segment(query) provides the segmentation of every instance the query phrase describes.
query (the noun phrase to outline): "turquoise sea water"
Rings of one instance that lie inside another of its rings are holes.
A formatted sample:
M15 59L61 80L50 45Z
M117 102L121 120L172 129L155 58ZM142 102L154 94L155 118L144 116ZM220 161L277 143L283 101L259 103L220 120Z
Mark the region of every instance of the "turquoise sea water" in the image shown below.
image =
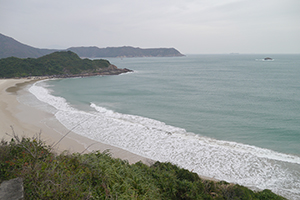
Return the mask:
M121 68L129 68L135 72L116 76L104 76L53 80L36 84L30 90L37 98L55 107L57 119L70 129L80 124L76 129L78 133L99 141L123 148L143 156L162 161L170 161L188 169L193 170L202 175L261 189L268 189L292 199L300 198L300 72L300 55L189 55L185 57L157 58L109 58L110 62ZM268 56L275 59L272 61L264 61L263 58Z

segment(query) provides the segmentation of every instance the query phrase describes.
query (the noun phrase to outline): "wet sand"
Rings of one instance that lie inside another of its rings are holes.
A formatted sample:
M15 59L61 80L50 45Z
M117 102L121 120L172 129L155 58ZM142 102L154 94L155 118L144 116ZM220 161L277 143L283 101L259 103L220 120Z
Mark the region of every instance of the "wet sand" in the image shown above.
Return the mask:
M7 141L9 141L14 132L17 136L33 137L41 133L41 139L50 145L53 145L55 151L61 152L66 150L72 153L76 152L80 153L82 152L86 153L98 150L102 152L108 149L113 158L119 158L123 160L128 160L129 163L134 163L140 161L146 164L151 164L155 161L132 153L117 147L95 141L76 134L66 128L55 118L54 114L35 107L26 105L21 102L19 102L17 98L21 95L29 92L23 89L29 84L33 84L36 80L26 79L0 79L0 139L4 138Z
M102 152L108 150L112 157L127 160L130 164L135 163L140 161L148 165L152 165L155 161L151 159L140 156L120 148L99 142L79 135L67 129L55 118L54 114L38 108L30 106L18 101L18 97L29 93L25 88L29 85L37 81L32 79L0 79L0 138L9 141L14 133L20 137L24 136L32 138L37 136L40 134L42 140L46 142L47 145L52 145L54 150L59 153L65 151L72 153L88 153L94 151L98 151ZM208 177L201 176L201 178L209 180L217 181L216 179Z

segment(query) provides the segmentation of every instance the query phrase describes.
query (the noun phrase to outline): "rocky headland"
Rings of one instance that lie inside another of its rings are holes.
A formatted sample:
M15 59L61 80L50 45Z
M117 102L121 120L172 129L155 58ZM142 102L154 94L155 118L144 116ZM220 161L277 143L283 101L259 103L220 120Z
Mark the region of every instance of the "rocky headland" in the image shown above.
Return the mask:
M10 78L33 77L39 77L60 78L77 77L81 77L103 75L117 75L123 73L132 72L132 70L126 69L120 69L113 65L107 60L103 59L97 59L93 60L87 59L82 59L76 54L70 51L63 51L59 52L55 52L41 57L36 59L34 58L21 59L21 58L12 57L0 59L0 78Z
M110 65L107 69L103 69L96 72L85 72L77 74L69 74L57 75L47 76L47 78L64 78L81 77L97 76L106 75L118 75L124 73L132 72L134 71L126 68L121 69L119 68L118 68L114 65Z

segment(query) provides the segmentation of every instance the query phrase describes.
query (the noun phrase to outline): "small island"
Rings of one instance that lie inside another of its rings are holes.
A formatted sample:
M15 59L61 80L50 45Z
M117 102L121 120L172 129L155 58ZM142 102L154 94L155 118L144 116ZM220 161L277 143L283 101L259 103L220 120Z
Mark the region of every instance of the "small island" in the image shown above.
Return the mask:
M272 58L268 57L264 58L265 61L269 61L274 60Z
M6 58L0 59L0 78L15 78L37 76L47 76L50 78L59 78L76 77L80 77L102 75L117 75L123 73L131 72L133 70L125 69L120 69L110 63L108 60L100 59L91 60L86 58L82 60L76 53L69 51L59 51L61 52L56 52L37 58L28 58L24 59L13 57Z

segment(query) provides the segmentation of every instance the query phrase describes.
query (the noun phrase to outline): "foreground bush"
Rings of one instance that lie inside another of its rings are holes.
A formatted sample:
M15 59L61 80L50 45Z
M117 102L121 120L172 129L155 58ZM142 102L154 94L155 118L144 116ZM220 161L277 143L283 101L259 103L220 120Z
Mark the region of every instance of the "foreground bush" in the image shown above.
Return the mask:
M30 139L28 138L19 138L16 136L9 142L1 140L0 149L0 182L18 177L22 177L24 181L24 191L25 199L130 199L230 199L260 199L264 200L277 199L279 200L284 198L274 194L270 190L266 190L259 192L254 192L242 186L231 184L223 181L216 182L200 179L197 174L188 171L170 163L165 163L157 162L149 167L141 162L131 165L126 161L112 158L108 152L95 152L87 154L73 154L63 153L58 155L53 152L50 146L45 145L38 137Z

